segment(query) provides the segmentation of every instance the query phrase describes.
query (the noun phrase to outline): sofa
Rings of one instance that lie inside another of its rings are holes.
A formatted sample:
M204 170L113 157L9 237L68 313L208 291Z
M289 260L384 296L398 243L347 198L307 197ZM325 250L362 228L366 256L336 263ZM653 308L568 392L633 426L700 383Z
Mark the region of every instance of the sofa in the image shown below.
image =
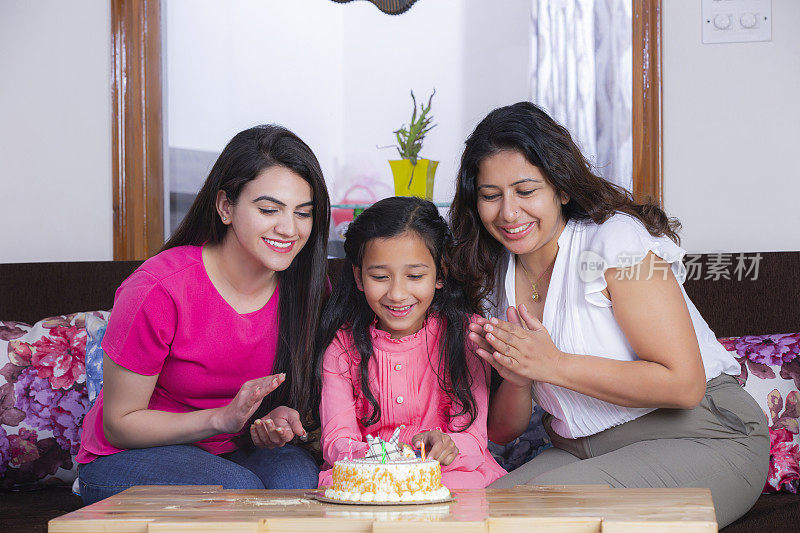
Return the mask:
M50 519L79 508L83 504L68 486L77 468L71 457L77 439L74 428L61 421L88 406L86 375L81 375L86 323L87 319L104 318L112 305L115 288L141 263L135 261L101 262L24 263L0 264L0 348L8 352L0 354L0 394L0 461L0 525L14 532L45 532ZM800 523L800 495L788 491L797 489L797 389L800 384L800 286L800 252L771 252L756 254L711 254L687 256L686 291L718 337L741 363L744 386L763 405L775 434L775 457L789 462L771 472L775 494L763 494L747 514L723 530L727 533L762 530L796 532ZM35 422L21 419L29 412L19 406L32 404L42 393L22 385L31 354L20 341L39 327L59 332L74 364L65 370L57 362L41 360L36 380L52 384L51 396L59 405L43 412L39 404ZM537 441L543 434L532 427L527 442L524 436L507 447L494 447L500 461L510 468L549 444ZM50 427L35 432L45 415L54 421ZM332 273L342 268L341 260L329 260ZM23 429L26 422L39 425ZM39 459L24 462L29 455Z

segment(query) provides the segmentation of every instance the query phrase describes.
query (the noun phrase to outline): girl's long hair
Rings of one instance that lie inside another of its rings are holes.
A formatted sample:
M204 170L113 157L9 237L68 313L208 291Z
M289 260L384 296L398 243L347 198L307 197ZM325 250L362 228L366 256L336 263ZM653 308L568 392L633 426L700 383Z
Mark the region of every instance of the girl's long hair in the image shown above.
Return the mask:
M369 363L373 356L373 347L369 329L377 316L368 304L362 291L358 290L354 276L353 266L361 268L366 245L371 239L395 237L408 232L418 235L425 243L435 263L437 280L443 281L443 287L436 290L428 314L438 316L442 323L439 332L439 356L436 371L440 388L457 407L454 414L446 413L451 418L467 414L469 421L460 431L470 426L477 414L477 406L471 390L473 382L468 367L465 341L470 309L461 285L451 276L447 267L450 263L452 240L446 223L432 202L412 197L392 197L377 202L358 216L348 227L344 245L346 261L341 271L341 276L323 310L318 339L318 357L317 372L321 379L322 356L340 328L344 328L350 331L359 356L358 368L361 388L371 407L371 413L365 414L360 421L365 427L376 423L381 417L380 407L369 385L368 372Z
M453 273L464 285L471 305L478 310L482 307L484 299L493 291L496 281L496 270L504 251L503 247L483 226L477 210L477 180L480 163L488 157L504 150L519 151L529 163L539 168L557 193L566 193L569 197L568 203L562 205L563 220L592 220L599 225L617 212L625 213L639 219L652 236L666 236L678 243L679 220L668 217L652 198L644 203L637 203L630 192L596 175L567 130L556 122L542 109L530 102L521 102L493 110L478 125L466 141L457 178L456 192L449 215L454 240Z
M330 213L329 197L320 166L311 149L295 134L283 127L275 125L259 125L239 133L227 144L213 166L204 184L177 230L167 242L162 250L184 245L216 244L222 241L229 227L222 223L216 209L217 191L224 191L232 204L236 204L244 186L270 167L284 167L296 173L311 186L313 199L313 224L309 239L286 270L277 272L279 281L278 342L273 369L265 369L265 373L287 373L284 383L265 398L256 415L261 417L278 405L287 405L297 410L306 418L317 409L318 398L308 393L316 388L314 366L315 333L323 301L327 268L327 243Z

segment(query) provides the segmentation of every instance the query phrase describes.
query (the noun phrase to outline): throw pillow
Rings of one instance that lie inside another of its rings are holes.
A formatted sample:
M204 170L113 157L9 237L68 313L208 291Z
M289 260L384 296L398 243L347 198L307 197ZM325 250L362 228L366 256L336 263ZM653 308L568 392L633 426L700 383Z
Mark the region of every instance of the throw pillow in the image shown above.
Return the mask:
M87 341L85 362L86 370L86 378L87 390L90 406L94 403L103 385L103 351L101 347L101 342L106 330L108 324L107 319L103 318L100 314L90 314L86 316L86 329L88 337Z
M0 321L0 488L25 488L48 484L71 484L77 474L77 465L73 459L79 448L81 422L89 406L86 388L85 355L87 336L85 328L86 312L47 318L31 326L17 322ZM107 317L109 313L97 311L91 314Z
M747 392L755 398L766 414L770 425L770 466L768 478L763 493L783 491L797 493L800 485L800 433L798 425L800 414L800 351L800 333L788 334L753 336L718 339L734 355L741 365L739 380Z

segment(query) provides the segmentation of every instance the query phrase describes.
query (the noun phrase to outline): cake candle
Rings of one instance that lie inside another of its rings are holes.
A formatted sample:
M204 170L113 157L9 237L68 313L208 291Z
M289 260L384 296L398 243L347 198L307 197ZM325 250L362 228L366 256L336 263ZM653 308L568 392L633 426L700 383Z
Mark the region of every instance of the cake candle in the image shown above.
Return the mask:
M385 443L382 439L381 441L382 453L382 458L381 462L385 464L387 461L387 453Z
M426 459L426 455L425 444L423 441L421 444L421 458L424 462Z

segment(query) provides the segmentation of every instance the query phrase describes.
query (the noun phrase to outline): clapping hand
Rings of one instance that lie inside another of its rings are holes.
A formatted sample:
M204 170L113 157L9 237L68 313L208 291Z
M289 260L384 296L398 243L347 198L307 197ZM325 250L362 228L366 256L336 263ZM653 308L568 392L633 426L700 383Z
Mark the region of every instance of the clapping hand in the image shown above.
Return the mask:
M469 326L470 332L469 337L477 346L476 353L494 367L503 378L519 386L526 386L535 380L547 381L547 378L558 364L562 354L555 345L546 329L538 319L529 314L525 306L521 304L519 311L513 307L509 307L507 313L508 321L503 321L496 318L477 320Z
M259 447L272 448L280 447L289 442L296 436L302 440L306 438L307 434L301 423L299 413L294 409L284 406L279 406L271 411L264 417L255 421L250 428L250 433L254 444Z
M285 373L255 379L245 382L231 402L226 406L214 409L211 420L212 426L220 433L236 433L240 431L254 413L265 396L277 388L285 379Z

